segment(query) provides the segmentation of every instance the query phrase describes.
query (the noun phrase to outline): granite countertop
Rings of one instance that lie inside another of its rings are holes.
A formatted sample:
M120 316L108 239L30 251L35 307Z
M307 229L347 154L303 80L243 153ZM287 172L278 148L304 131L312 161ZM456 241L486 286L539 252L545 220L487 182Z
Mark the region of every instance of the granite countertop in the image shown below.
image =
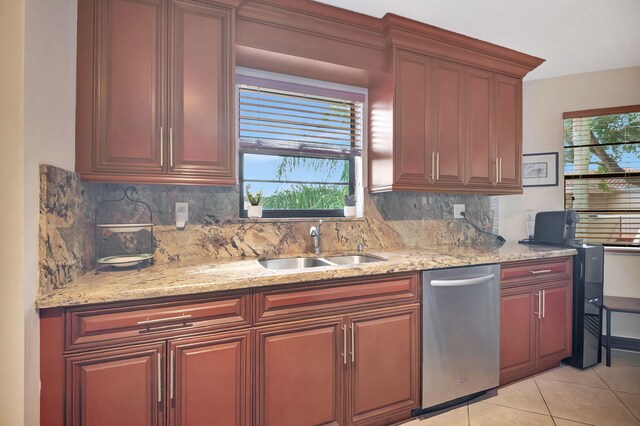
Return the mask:
M493 263L574 255L577 251L567 248L554 248L507 243L501 247L490 247L446 246L402 248L392 250L370 251L366 253L387 258L387 261L363 264L319 267L300 270L273 270L262 267L256 258L224 261L205 259L154 265L140 270L105 271L97 275L92 272L69 284L48 294L39 295L34 303L38 309L100 303L139 300L162 297L271 286L361 276ZM333 253L324 253L320 256L328 256Z

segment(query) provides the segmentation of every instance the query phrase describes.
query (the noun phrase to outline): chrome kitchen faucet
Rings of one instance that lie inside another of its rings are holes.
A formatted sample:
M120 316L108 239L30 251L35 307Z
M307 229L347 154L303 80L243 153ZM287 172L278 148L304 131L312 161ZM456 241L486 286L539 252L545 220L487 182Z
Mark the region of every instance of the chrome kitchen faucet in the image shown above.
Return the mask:
M311 226L309 235L313 238L314 248L315 255L316 254L320 254L321 250L321 239L320 228L323 222L323 220L319 220L317 226Z

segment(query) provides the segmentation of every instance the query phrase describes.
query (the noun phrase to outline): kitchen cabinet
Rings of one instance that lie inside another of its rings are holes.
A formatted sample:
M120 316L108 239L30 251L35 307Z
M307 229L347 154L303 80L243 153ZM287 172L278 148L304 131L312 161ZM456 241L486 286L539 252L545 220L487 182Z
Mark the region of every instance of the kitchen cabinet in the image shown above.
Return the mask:
M258 329L256 333L257 347L256 366L256 421L258 425L271 426L289 426L330 424L345 425L342 392L343 379L345 372L343 366L343 355L347 351L343 341L344 329L344 321L342 317L333 317L302 323L291 323Z
M238 332L171 341L167 344L169 350L167 388L169 407L169 424L173 426L198 426L202 425L239 426L251 424L251 385L252 381L251 352L252 331L246 330Z
M232 8L224 4L186 0L80 0L78 7L78 52L76 168L84 180L144 183L193 183L217 185L235 185L235 147L233 117L234 97L234 13Z
M407 413L419 405L420 370L419 326L420 310L419 306L409 306L404 308L369 312L349 317L349 336L351 340L347 360L349 367L348 390L348 417L351 425L378 424L388 424L406 418Z
M571 355L572 313L572 258L560 258L546 261L521 262L503 265L501 272L502 285L501 296L501 337L500 384L508 383L557 366L561 360Z
M369 149L369 191L380 192L393 190L410 191L504 194L521 192L521 133L522 129L521 80L495 72L398 48L394 48L390 70L385 77L370 90L371 126L371 141Z
M301 425L324 424L349 425L384 425L407 419L419 403L419 273L397 273L219 293L206 296L182 296L143 302L126 302L52 309L41 312L41 335L42 425L101 425L105 424L176 425Z
M387 424L407 418L409 414L419 403L419 305L377 310L351 315L275 325L257 329L257 423L261 425L286 425L345 424L354 425Z
M163 343L104 352L75 355L66 359L67 383L67 425L103 426L122 425L126 424L155 426L165 424L163 414L166 395L163 390L165 376L163 371L164 347ZM47 424L45 412L43 424Z

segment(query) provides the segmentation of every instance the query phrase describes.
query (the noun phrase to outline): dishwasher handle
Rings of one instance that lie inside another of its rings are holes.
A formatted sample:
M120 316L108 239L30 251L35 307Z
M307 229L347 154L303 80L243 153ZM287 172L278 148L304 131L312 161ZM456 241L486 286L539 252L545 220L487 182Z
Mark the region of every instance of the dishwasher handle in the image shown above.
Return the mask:
M474 278L455 280L431 280L431 286L436 287L452 287L474 285L481 284L492 280L496 277L493 273L488 275Z

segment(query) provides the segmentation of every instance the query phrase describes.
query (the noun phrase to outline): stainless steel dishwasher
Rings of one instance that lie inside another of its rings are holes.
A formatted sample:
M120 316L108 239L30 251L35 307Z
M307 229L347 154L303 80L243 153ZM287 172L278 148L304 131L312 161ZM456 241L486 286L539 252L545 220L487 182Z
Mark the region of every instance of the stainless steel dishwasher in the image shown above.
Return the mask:
M499 385L500 327L500 265L488 265L423 271L422 371L422 410L416 410L416 414L432 411L462 402Z

